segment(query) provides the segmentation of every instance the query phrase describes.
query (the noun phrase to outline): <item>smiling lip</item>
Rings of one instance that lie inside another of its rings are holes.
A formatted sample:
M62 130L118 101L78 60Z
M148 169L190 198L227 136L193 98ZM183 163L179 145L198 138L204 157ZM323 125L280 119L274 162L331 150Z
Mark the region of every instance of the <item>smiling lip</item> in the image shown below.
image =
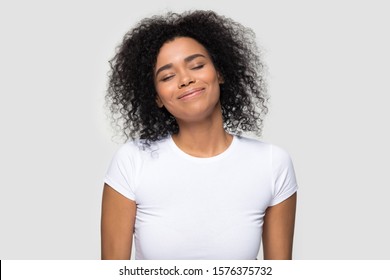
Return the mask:
M194 88L196 89L192 89L185 92L178 97L178 99L182 99L183 100L187 99L200 95L204 90L204 88Z

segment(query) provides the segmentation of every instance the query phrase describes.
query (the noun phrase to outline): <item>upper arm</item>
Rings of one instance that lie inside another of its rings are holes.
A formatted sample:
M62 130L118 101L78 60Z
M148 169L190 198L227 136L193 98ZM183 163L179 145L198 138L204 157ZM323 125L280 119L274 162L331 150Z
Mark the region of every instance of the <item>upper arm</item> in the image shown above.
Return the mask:
M104 186L102 202L101 231L101 259L130 259L131 255L132 240L134 228L136 211L136 203L116 191L108 185L106 183Z
M294 194L279 204L269 207L266 211L264 219L262 241L263 243L264 259L292 259L292 253L295 218L297 194L295 192Z

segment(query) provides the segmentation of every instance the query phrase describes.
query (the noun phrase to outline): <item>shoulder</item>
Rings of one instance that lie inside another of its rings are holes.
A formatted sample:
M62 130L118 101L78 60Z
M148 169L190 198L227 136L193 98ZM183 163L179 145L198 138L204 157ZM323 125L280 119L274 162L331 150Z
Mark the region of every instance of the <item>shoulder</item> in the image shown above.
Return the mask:
M161 149L167 146L168 142L168 138L164 138L164 139L147 144L144 140L140 139L130 140L123 144L119 146L114 155L114 158L120 159L135 160L149 157L153 157L154 154Z
M245 136L235 136L237 141L238 142L240 147L244 149L251 149L253 152L253 149L257 150L261 150L264 152L272 153L272 152L276 151L276 153L283 153L284 149L280 148L280 147L266 141L260 140L261 139Z
M275 164L280 163L284 163L292 161L290 155L287 150L277 145L261 140L244 136L236 136L239 148L243 151L248 151L254 155L258 155L260 154L267 157L269 159Z
M114 153L110 163L106 174L106 178L110 179L110 182L112 182L114 178L124 178L130 186L129 180L134 180L134 174L138 173L144 164L149 161L154 159L154 154L165 141L155 142L149 145L146 145L145 141L139 140L130 140L125 143L120 145Z
M128 160L132 158L136 157L142 152L141 147L137 141L128 141L125 143L120 145L117 149L114 154L114 160L118 160L122 161L124 160Z
M245 149L249 149L254 150L252 149L270 150L271 144L268 143L258 139L249 137L247 136L235 136L236 140L237 141L240 148Z

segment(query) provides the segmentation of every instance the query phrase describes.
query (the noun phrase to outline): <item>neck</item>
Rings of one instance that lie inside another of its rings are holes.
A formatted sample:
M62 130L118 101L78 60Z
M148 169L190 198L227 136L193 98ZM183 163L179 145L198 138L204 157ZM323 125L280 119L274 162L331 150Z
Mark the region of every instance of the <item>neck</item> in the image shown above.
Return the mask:
M188 154L197 157L210 157L215 156L225 151L231 144L233 137L224 130L223 125L222 114L218 114L217 118L215 117L195 123L189 123L178 121L179 127L179 133L172 136L175 143L179 148Z

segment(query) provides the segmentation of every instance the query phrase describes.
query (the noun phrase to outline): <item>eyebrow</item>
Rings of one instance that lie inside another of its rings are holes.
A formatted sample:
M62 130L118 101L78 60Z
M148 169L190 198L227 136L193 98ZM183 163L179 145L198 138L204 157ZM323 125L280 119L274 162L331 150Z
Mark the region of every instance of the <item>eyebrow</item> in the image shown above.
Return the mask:
M191 55L185 58L184 61L187 63L193 60L198 57L203 57L205 58L206 56L202 54L194 54L192 55ZM155 76L157 77L157 76L161 71L169 69L173 67L173 65L174 64L171 63L167 64L159 68L156 72Z

